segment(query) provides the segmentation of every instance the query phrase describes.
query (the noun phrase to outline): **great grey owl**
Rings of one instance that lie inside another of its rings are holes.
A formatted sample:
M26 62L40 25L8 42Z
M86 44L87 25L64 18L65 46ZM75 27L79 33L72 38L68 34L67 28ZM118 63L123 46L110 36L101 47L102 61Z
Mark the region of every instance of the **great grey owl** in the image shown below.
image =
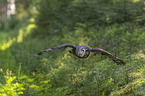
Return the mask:
M98 54L99 53L102 55L106 55L107 56L116 63L119 64L125 64L125 62L119 58L115 56L109 52L103 49L99 48L91 48L87 46L83 45L79 46L75 46L67 44L63 44L65 45L61 45L51 48L50 48L46 50L40 52L36 55L40 55L44 53L45 52L53 51L53 50L65 48L69 47L72 48L69 52L71 53L79 58L86 58L90 56L90 53L94 55Z

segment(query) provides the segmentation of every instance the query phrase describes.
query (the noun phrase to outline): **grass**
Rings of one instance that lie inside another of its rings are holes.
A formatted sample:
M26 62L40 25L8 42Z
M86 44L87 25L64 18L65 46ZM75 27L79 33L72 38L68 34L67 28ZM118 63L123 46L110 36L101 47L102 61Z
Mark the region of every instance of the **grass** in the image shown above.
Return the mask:
M38 27L33 24L29 24L14 32L13 31L14 36L5 32L0 32L0 39L1 37L0 46L0 65L3 70L9 69L13 74L13 76L16 76L16 81L23 85L24 90L22 95L29 96L64 96L68 95L73 96L80 96L78 95L87 96L100 96L98 95L106 96L110 95L111 96L137 95L142 95L145 93L144 88L145 82L144 67L145 69L144 52L144 32L142 27L134 26L133 32L130 25L126 32L124 25L116 26L116 25L105 28L94 29L92 28L86 30L81 27L77 26L74 32L69 32L65 27L63 30L63 36L59 35L50 35L46 36L42 35L38 36L33 36L35 35L35 31L31 29ZM126 65L117 65L109 59L105 57L99 56L92 56L88 59L79 59L70 54L67 48L65 51L59 50L52 52L44 54L41 56L36 56L36 53L42 50L59 45L61 44L85 45L92 47L98 47L103 48L113 53L126 61Z

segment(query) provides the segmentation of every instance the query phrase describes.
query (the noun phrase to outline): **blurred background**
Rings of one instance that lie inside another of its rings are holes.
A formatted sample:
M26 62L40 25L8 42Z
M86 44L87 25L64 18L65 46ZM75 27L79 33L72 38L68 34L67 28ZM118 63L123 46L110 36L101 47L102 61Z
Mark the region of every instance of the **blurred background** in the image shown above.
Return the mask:
M0 0L0 96L64 96L144 96L145 92L144 88L145 88L145 42L145 0ZM52 52L46 53L41 56L36 55L39 51L56 46L60 45L63 44L69 44L77 46L82 45L86 45L92 47L96 47L104 49L121 58L126 62L126 65L117 65L109 59L103 56L96 55L86 59L79 59L75 57L68 52L69 48L65 50L57 50Z

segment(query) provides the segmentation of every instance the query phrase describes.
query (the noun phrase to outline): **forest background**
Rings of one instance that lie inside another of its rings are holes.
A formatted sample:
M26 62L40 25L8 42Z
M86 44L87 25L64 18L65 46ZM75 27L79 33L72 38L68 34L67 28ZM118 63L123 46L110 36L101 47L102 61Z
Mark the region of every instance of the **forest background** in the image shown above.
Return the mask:
M16 96L20 95L25 96L144 96L145 92L145 28L145 0L0 0L0 96ZM104 49L123 59L126 63L126 65L117 65L109 59L100 55L92 56L88 59L79 59L70 54L67 49L63 51L59 50L47 53L42 56L36 56L37 52L56 46L62 44L71 44L76 46L85 45L92 47L96 47Z

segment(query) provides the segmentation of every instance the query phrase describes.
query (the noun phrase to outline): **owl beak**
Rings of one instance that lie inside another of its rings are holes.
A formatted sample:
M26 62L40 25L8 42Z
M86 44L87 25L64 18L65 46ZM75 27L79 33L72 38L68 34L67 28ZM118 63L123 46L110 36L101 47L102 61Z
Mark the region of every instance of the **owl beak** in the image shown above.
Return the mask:
M86 51L84 54L86 55Z

